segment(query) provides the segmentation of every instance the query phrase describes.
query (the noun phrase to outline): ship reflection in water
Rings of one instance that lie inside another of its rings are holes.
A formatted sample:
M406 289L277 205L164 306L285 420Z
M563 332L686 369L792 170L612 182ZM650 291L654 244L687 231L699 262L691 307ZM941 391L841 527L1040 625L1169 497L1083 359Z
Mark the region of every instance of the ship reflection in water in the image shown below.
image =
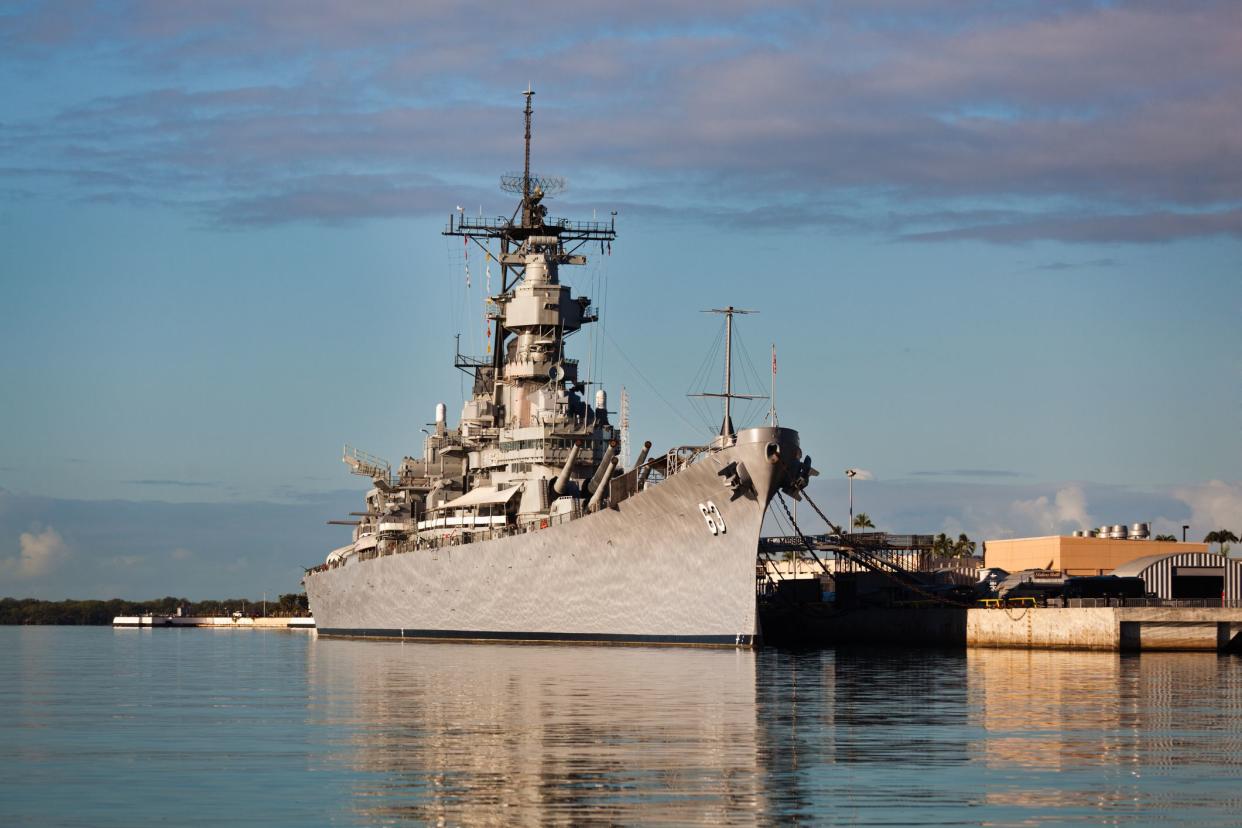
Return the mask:
M324 723L355 727L339 758L362 777L355 791L357 808L373 818L446 819L449 823L575 821L585 815L608 821L651 819L680 822L719 822L732 814L764 811L756 754L755 653L748 651L509 645L402 644L320 640L312 650L312 680L335 683L322 714Z
M821 820L873 823L1090 822L1144 819L1232 824L1242 804L1234 782L1242 768L1242 659L1202 654L1105 654L979 650L961 654L920 651L717 651L658 648L404 644L319 640L308 647L312 728L337 735L324 768L349 781L353 816L361 821L691 823Z

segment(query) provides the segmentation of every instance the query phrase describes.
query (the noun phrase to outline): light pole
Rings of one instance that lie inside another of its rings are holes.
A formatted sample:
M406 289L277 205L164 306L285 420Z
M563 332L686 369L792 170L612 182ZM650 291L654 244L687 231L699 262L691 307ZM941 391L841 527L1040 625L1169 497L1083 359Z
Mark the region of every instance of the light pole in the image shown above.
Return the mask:
M1187 531L1191 527L1188 525L1182 525L1182 529L1183 537L1182 541L1186 543Z
M852 535L853 525L853 482L858 473L858 469L850 468L845 470L845 475L847 476L849 485L849 522L847 532Z

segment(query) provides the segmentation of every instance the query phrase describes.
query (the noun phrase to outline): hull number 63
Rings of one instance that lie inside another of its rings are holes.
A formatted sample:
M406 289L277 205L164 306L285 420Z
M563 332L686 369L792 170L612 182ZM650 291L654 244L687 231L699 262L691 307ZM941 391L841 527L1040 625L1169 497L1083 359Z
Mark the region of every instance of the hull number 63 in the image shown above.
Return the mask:
M725 522L717 507L713 502L709 500L705 503L700 503L698 507L712 535L716 535L723 534L727 531Z

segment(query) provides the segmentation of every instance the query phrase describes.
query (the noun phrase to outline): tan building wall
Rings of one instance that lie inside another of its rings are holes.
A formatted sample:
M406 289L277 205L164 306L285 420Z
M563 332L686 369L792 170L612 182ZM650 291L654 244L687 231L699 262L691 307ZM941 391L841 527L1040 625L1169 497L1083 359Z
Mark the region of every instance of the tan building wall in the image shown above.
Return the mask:
M985 567L998 567L1011 572L1029 569L1050 569L1063 571L1071 575L1094 575L1107 574L1122 564L1143 556L1179 552L1207 552L1209 545L1202 543L1185 543L1169 541L1127 540L1065 536L1048 536L1044 537L985 541Z

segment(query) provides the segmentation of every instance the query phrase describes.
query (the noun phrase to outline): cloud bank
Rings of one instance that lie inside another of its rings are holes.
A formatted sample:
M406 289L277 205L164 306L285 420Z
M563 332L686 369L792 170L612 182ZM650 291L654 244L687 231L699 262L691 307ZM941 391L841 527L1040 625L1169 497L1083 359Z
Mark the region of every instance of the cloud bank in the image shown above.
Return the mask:
M1150 489L1082 482L1042 483L932 481L921 479L883 480L854 485L854 509L868 514L880 530L901 533L966 533L977 540L1064 534L1105 524L1151 522L1153 533L1181 534L1181 524L1191 524L1190 539L1197 540L1213 529L1228 528L1238 534L1242 528L1242 483L1214 481L1201 486L1166 489ZM811 495L831 518L844 522L849 495L844 481L817 478L812 481ZM817 521L803 528L822 532Z
M76 98L54 89L53 111L36 105L0 124L0 178L11 193L56 192L87 200L172 206L219 226L262 226L292 222L328 223L446 211L464 199L501 206L492 183L476 177L520 162L518 89L529 78L537 87L537 160L552 158L577 182L576 197L651 212L702 208L745 222L755 214L839 232L843 214L870 231L912 241L1023 243L1042 240L1143 243L1207 236L1242 237L1242 114L1235 83L1242 74L1242 5L1231 2L907 3L634 2L620 5L340 3L323 0L193 3L174 0L116 0L96 3L33 2L0 19L0 60L15 74L104 72L118 79ZM485 15L501 41L481 35L476 22Z
M321 561L329 549L347 538L339 527L326 527L324 521L357 508L357 491L333 492L292 504L260 502L190 503L114 500L100 501L53 498L0 490L0 597L140 599L171 594L196 600L227 595L271 595L298 590L303 568Z

